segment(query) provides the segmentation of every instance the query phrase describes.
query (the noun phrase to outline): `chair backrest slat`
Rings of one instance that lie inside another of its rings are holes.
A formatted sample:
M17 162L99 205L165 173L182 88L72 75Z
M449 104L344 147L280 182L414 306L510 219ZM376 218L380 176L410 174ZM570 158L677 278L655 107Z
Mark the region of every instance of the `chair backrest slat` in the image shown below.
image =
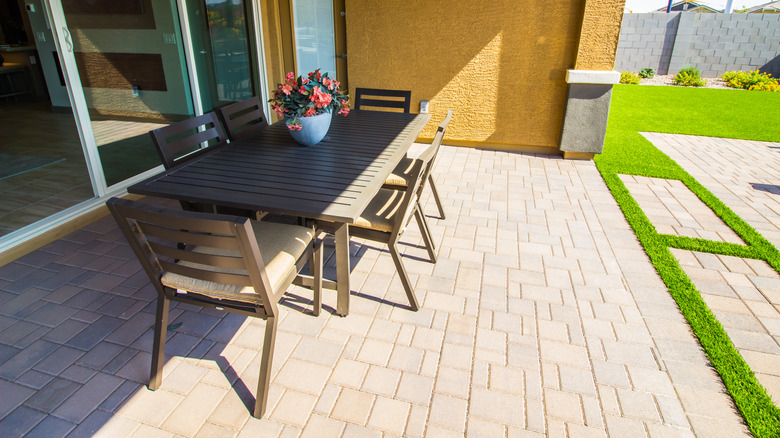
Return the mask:
M240 138L248 136L267 125L267 121L262 109L262 105L258 96L251 98L222 107L217 110L224 124L230 141Z
M411 91L407 90L394 90L384 89L362 88L356 88L354 103L354 108L358 110L366 108L363 107L398 109L402 109L404 113L410 113L411 105ZM373 97L385 97L394 99L376 99Z
M234 236L220 236L216 234L201 234L191 231L186 231L161 227L147 223L138 223L137 225L147 236L151 236L171 242L185 243L192 245L199 245L222 249L223 250L239 250L238 244Z
M166 169L170 168L196 157L212 148L224 145L227 139L222 127L215 113L211 112L206 114L171 124L167 126L150 131L151 136ZM207 147L203 147L203 143L214 142Z
M241 257L239 252L219 254L195 252L159 244L154 242L147 242L154 253L173 259L202 265L208 265L228 269L233 269L240 270L245 268L245 262Z

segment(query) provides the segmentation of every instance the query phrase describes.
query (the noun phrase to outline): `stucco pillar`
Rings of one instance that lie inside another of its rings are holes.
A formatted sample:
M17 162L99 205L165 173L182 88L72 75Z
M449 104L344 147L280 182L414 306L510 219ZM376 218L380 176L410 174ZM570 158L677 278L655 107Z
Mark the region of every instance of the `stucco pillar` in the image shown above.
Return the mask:
M565 158L592 158L592 154L601 153L603 149L610 106L613 85L619 82L621 73L610 71L567 70L567 77L568 88L567 101L560 143L560 149L563 153Z
M592 158L594 154L602 152L606 131L613 85L619 82L620 74L613 71L624 7L626 0L585 0L576 62L574 68L567 71L567 101L559 147L565 158Z

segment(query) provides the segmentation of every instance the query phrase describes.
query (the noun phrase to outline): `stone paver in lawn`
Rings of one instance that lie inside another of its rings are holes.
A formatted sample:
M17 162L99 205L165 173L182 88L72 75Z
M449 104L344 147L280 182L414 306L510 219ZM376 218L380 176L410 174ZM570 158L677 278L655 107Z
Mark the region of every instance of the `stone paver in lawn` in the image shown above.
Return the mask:
M641 133L663 152L667 154L692 176L739 216L759 232L776 247L780 248L780 143L656 133Z
M780 307L769 292L773 290L780 290L780 274L771 269L760 269L765 274L759 274L753 271L745 272L743 266L730 259L742 260L734 257L719 255L715 257L725 262L718 268L704 268L700 260L702 253L672 249L672 253L677 257L684 270L688 273L710 309L725 329L735 346L773 399L776 405L780 406ZM726 297L719 291L713 294L711 285L718 282L732 292ZM703 279L701 275L691 273L706 271L713 273L718 280ZM759 266L769 267L764 261L754 261ZM727 266L736 266L736 272L730 270Z
M431 231L438 245L439 263L429 264L416 223L411 223L400 244L422 308L412 313L385 247L353 239L353 292L349 317L335 317L336 291L323 291L324 310L318 318L300 310L308 307L312 291L294 286L289 291L290 302L282 303L266 418L251 418L265 322L183 305L172 305L169 320L183 323L171 331L162 387L155 392L147 390L155 297L112 219L104 218L0 269L6 295L0 310L0 387L3 391L0 430L12 438L34 430L44 434L56 428L75 435L287 436L560 436L687 436L748 435L748 431L669 294L644 253L592 161L563 160L556 156L443 147L434 172L448 219L430 218ZM739 300L748 283L735 283L733 290L719 289L721 299ZM754 350L756 369L772 370L776 363L762 351ZM326 238L326 276L334 276L333 238ZM745 275L754 265L721 260L734 274ZM434 215L436 207L427 190L423 200L425 211ZM773 291L767 280L751 281L755 290ZM743 306L757 316L772 309L768 309ZM95 255L113 259L99 264ZM177 203L146 200L176 207Z
M671 180L630 175L618 175L655 228L658 233L674 235L740 244L744 244L741 238L692 192L680 180Z

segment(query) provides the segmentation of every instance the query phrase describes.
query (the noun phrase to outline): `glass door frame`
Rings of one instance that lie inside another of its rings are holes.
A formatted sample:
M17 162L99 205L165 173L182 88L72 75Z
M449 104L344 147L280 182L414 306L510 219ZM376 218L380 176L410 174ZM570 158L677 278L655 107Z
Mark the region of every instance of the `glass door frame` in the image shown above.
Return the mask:
M92 126L85 94L81 82L81 78L76 64L73 41L67 26L67 22L61 0L42 0L43 9L51 24L53 38L62 70L79 138L82 148L94 195L89 199L4 236L0 237L0 253L4 252L103 206L109 197L127 195L126 188L161 171L162 164L111 186L107 186ZM264 108L267 117L270 113L270 106L267 102L268 90L260 4L249 0L247 14L251 19L251 35L250 42L251 58L256 67L255 79L260 97L265 103ZM190 29L184 0L175 0L188 74L195 115L203 115L203 108L200 91L198 87Z
M348 90L349 78L348 80L346 33L346 0L332 0L333 6L334 40L334 51L333 55L336 59L336 73L338 81L342 84L342 88ZM284 56L286 57L285 64L291 66L294 73L298 71L297 49L296 45L294 9L293 0L285 0L286 9L282 10L283 27L282 32L283 39L287 40L290 49L284 52Z
M272 111L268 102L268 86L266 62L263 39L263 33L261 13L261 8L259 2L247 0L245 4L247 8L246 12L249 41L250 61L253 65L253 75L252 79L256 85L256 92L264 104L263 108L267 120ZM204 114L204 108L197 70L188 10L185 4L185 0L176 0L180 23L184 50L190 84L191 93L196 116Z

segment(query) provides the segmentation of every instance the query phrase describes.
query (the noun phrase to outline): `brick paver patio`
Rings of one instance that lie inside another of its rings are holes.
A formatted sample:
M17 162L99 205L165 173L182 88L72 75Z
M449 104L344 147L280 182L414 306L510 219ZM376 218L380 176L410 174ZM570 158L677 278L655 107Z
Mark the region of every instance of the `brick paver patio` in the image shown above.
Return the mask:
M0 430L3 436L178 436L411 436L637 436L740 436L749 434L731 400L647 258L592 162L564 160L554 156L443 147L434 173L448 213L447 220L430 219L439 247L439 263L429 264L414 223L404 236L406 263L423 306L418 313L406 310L404 293L389 254L379 245L353 240L353 295L349 317L334 317L335 291L325 291L323 314L315 318L307 311L311 290L291 288L279 324L268 412L262 421L250 417L259 366L263 321L178 305L171 308L171 322L182 324L170 333L163 386L154 392L147 391L155 294L110 217L105 218L0 269ZM334 276L335 257L327 259L325 275ZM425 211L437 212L430 198Z

